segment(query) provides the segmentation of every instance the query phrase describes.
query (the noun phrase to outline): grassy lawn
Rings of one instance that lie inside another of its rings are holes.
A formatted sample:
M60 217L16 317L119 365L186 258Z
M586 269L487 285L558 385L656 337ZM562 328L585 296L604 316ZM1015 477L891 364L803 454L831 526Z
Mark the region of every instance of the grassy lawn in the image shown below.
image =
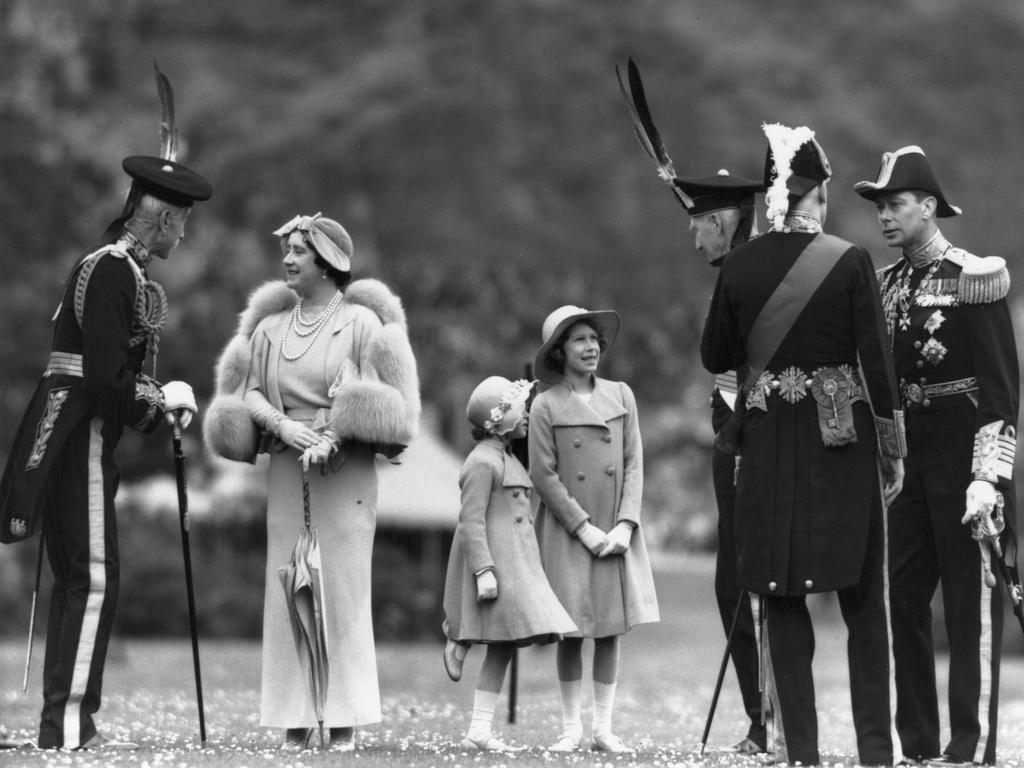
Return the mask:
M620 735L639 749L634 756L615 758L587 751L555 758L541 750L559 733L560 717L551 647L520 651L518 722L509 725L504 706L496 715L497 732L529 750L511 757L467 753L457 747L467 725L473 686L483 653L474 648L467 661L462 683L450 683L441 664L441 643L378 646L378 663L385 722L358 732L358 750L350 755L278 752L281 732L258 727L259 645L253 642L201 642L208 737L205 748L200 746L188 640L146 641L113 639L105 680L105 696L97 721L106 735L138 742L142 749L133 753L78 754L21 750L0 752L0 766L230 766L235 767L336 765L341 762L368 766L429 766L463 768L474 766L621 765L669 766L698 763L698 747L724 643L722 630L712 603L710 559L698 558L661 564L658 575L663 623L637 629L624 639L615 728ZM856 765L845 661L845 633L832 603L814 602L818 632L815 668L822 758L827 765ZM12 639L0 645L0 730L12 738L34 740L38 713L42 643L38 640L28 695L20 693L25 644ZM1000 765L1024 766L1024 658L1014 656L1004 659L1001 705ZM703 763L710 766L757 765L756 761L714 751L739 739L745 727L739 696L730 669ZM589 723L589 693L585 685L584 720Z

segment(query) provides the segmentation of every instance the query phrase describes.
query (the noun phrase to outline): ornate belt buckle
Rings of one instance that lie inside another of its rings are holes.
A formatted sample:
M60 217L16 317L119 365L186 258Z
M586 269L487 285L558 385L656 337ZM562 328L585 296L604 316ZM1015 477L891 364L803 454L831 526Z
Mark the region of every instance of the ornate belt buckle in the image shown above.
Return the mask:
M912 403L919 404L924 400L924 392L921 386L917 384L911 383L905 387L905 395L908 401Z

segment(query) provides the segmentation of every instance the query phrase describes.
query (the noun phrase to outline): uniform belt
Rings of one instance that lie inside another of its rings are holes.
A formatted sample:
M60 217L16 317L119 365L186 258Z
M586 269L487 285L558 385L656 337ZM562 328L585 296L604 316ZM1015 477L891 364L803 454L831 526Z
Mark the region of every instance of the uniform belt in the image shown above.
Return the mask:
M900 379L900 392L905 405L920 405L927 408L933 399L948 397L978 391L978 385L977 378L973 376L951 381L927 384L919 384L908 382L904 379Z
M47 376L54 374L58 374L83 378L82 354L56 351L51 351L46 369L44 375Z
M791 366L779 372L764 371L758 379L747 396L746 404L748 408L756 407L766 411L766 399L774 394L790 404L794 404L812 392L812 385L820 374L826 372L834 372L847 382L849 387L849 398L851 402L865 400L864 392L858 371L849 364L835 366L826 366L816 369L810 376L799 367Z

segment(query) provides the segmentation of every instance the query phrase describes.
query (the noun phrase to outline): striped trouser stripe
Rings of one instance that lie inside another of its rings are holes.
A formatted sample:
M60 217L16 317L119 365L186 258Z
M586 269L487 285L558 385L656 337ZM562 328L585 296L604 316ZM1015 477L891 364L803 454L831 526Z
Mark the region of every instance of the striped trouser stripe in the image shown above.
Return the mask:
M974 763L983 763L989 737L989 714L992 690L993 629L992 624L991 589L985 584L985 561L981 559L979 563L978 583L980 592L979 599L980 610L979 635L979 668L980 676L979 697L977 709L980 730L978 741L973 759ZM982 541L979 545L987 547L987 542Z
M98 631L100 617L104 602L106 589L105 512L104 481L102 467L103 439L101 433L102 419L94 418L90 425L88 456L88 490L89 574L89 589L76 651L71 685L64 713L64 746L71 747L80 745L81 704L87 689Z

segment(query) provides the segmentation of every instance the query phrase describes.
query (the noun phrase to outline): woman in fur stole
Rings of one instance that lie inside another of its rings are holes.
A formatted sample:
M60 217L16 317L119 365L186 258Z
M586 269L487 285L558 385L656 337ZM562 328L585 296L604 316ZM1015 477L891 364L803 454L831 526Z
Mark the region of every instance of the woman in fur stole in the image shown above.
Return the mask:
M284 747L308 747L316 720L308 683L301 670L278 568L288 563L303 523L303 473L315 464L321 470L308 472L312 524L319 530L330 668L323 727L330 727L331 749L354 749L354 727L381 721L371 614L371 559L377 507L376 452L394 457L416 433L420 408L418 379L401 302L381 281L362 279L349 284L352 241L340 223L318 215L296 217L273 233L281 238L285 281L266 283L253 293L234 336L216 365L216 395L204 422L204 438L210 450L229 459L254 461L258 451L270 452L260 725L286 729Z

